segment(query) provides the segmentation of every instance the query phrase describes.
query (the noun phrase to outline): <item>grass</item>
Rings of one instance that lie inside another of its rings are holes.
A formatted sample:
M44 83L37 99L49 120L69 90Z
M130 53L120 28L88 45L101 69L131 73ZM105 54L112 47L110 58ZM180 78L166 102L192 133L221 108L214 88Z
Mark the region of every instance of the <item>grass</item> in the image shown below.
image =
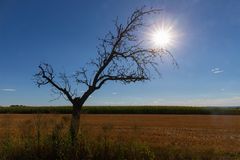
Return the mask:
M149 147L149 146L133 138L129 138L126 142L124 135L117 137L119 138L111 139L109 135L111 131L111 126L105 125L101 127L101 131L93 138L88 132L90 131L85 128L81 127L80 133L78 136L78 141L72 146L71 138L68 133L68 129L69 119L63 116L61 120L56 122L52 121L50 122L52 127L47 133L44 127L46 124L42 121L41 116L37 115L32 121L25 121L21 124L18 135L11 134L11 130L5 130L4 135L1 140L0 147L0 154L1 160L16 160L14 159L23 160L27 159L40 160L51 159L63 160L94 159L107 159L111 160L130 159L142 159L151 160L155 159L154 153ZM5 127L10 127L11 120L9 119Z
M70 115L50 114L1 114L0 119L0 159L35 159L39 160L44 159L57 159L61 160L68 159L130 159L162 159L173 160L196 159L200 160L211 159L240 159L240 143L239 139L240 129L239 122L240 116L196 115L110 115L96 115L86 114L81 116L81 128L78 137L78 141L75 146L71 146L71 141L68 132L70 119Z
M240 107L200 107L178 106L86 106L82 108L82 113L95 114L194 114L215 115L240 115ZM17 106L4 107L0 107L0 113L22 113L26 114L39 113L53 113L66 114L70 114L72 110L72 107L68 106L44 106L40 107L28 106L21 106L15 105Z

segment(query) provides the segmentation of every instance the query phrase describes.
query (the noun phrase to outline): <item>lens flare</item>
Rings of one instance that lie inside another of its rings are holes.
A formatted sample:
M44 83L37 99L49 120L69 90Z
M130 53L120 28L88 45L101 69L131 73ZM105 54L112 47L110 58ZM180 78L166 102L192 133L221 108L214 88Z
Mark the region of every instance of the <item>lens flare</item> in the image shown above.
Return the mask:
M172 27L160 26L162 27L154 27L150 33L150 39L151 43L155 46L153 47L160 48L167 48L171 46L174 42L174 34L172 30Z

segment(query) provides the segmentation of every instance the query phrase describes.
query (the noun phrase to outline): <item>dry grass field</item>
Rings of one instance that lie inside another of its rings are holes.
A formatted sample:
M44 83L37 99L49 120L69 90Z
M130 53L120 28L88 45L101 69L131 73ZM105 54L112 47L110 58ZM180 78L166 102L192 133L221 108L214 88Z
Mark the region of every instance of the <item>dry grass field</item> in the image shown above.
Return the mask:
M122 134L132 134L139 137L141 140L146 142L152 146L159 147L170 145L175 145L180 147L189 148L212 148L223 151L232 152L240 152L240 116L219 116L215 115L211 116L207 115L84 115L82 118L82 123L87 126L92 126L89 128L98 128L104 125L110 126L113 133L116 133L113 135Z
M108 115L101 114L101 115L82 114L81 121L82 128L86 131L88 135L95 136L101 131L107 132L108 136L112 138L115 138L119 136L135 138L139 139L143 142L145 142L154 148L158 148L170 146L178 147L184 149L189 149L200 150L211 149L223 152L232 153L240 153L240 116L216 115L128 115ZM31 127L33 128L40 123L44 133L49 132L57 122L64 120L66 125L66 130L69 123L70 115L50 114L42 114L38 115L30 114L2 114L0 117L0 137L4 138L4 137L8 131L13 137L17 137L23 132L27 132L31 131Z

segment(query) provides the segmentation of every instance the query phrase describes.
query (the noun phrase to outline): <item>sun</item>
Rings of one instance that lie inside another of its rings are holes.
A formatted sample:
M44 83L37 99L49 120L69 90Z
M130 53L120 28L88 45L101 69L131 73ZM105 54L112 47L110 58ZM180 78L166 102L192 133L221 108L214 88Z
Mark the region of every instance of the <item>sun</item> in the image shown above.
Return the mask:
M171 27L167 27L161 26L163 27L156 27L151 31L150 35L150 39L154 46L154 47L161 48L166 48L172 45L173 44L174 36L173 31L172 33L172 29Z
M156 45L164 47L168 45L171 41L171 34L166 30L158 30L160 31L156 31L156 34L155 32L152 38L153 38L153 41L155 44Z

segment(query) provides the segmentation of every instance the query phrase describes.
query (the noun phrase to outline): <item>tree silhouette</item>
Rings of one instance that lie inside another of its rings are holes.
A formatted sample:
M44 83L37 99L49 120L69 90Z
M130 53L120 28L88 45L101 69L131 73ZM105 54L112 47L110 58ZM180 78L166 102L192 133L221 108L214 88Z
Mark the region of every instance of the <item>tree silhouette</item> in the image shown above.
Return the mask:
M108 32L104 38L100 39L100 43L97 49L97 57L86 66L76 71L74 75L68 77L65 73L55 74L53 69L50 64L42 63L38 66L38 72L34 75L34 79L38 87L49 84L52 88L53 93L63 97L72 103L73 109L70 130L72 141L75 142L78 133L80 122L80 112L84 103L92 93L99 89L108 81L117 81L126 84L142 81L150 80L151 76L151 71L155 71L160 75L157 59L162 59L163 54L164 55L170 56L174 65L178 65L172 55L168 50L161 48L148 48L138 37L139 30L146 26L145 22L143 20L144 17L150 14L158 13L162 10L144 7L135 10L127 20L126 23L119 23L118 18L114 24L114 31ZM78 95L76 88L74 91L71 87L73 86L70 79L74 80L77 85L81 86L85 85L86 90L82 95Z

